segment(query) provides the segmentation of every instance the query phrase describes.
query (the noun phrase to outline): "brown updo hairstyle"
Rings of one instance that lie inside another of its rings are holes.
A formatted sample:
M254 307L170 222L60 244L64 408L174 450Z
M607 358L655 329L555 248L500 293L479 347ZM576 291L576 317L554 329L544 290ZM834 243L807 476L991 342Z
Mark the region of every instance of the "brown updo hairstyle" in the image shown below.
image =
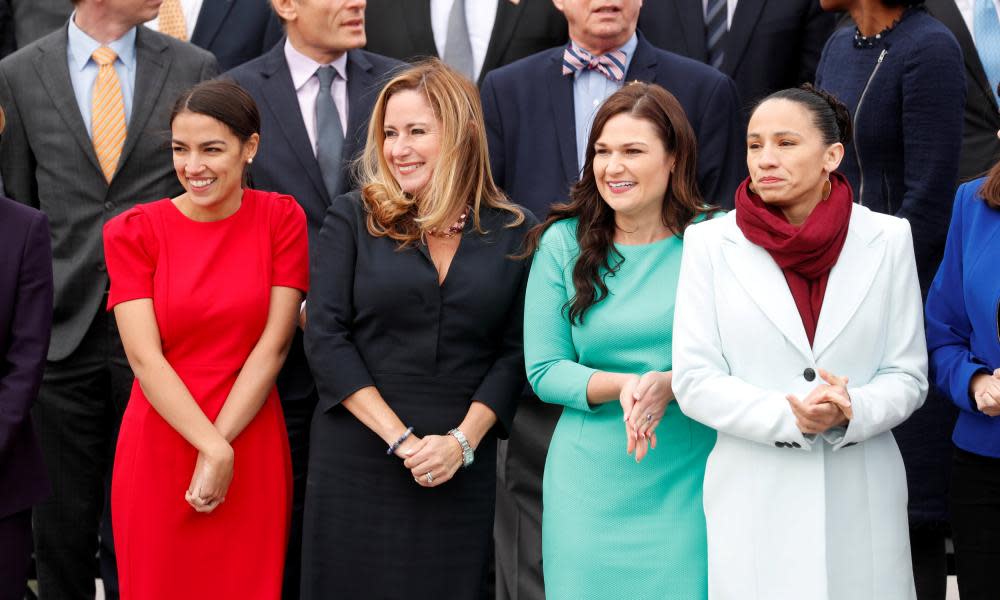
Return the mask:
M839 142L846 145L852 140L852 125L850 112L846 105L833 95L810 84L806 83L796 88L788 88L772 93L756 104L753 113L758 107L769 100L780 99L791 101L800 105L810 113L814 125L820 132L823 143L829 145Z
M594 119L586 148L585 161L580 180L571 189L568 203L554 204L547 219L528 233L526 245L528 255L536 250L545 231L555 222L575 217L579 219L576 234L580 252L573 269L575 294L565 307L571 322L582 324L586 311L606 297L609 291L604 280L618 271L625 259L613 244L616 227L614 210L600 196L594 172L595 145L608 121L621 113L652 124L667 153L675 159L673 172L669 179L660 216L663 224L678 236L682 236L686 228L698 218L717 209L704 203L697 185L696 171L697 159L697 142L692 128L681 105L673 95L658 85L636 82L627 85L610 96L599 109Z
M261 119L258 107L250 94L243 88L232 80L219 79L203 81L183 92L174 103L169 121L172 125L177 116L185 112L208 116L222 123L243 144L247 143L254 134L260 134ZM243 177L243 187L250 187L249 164L244 166Z

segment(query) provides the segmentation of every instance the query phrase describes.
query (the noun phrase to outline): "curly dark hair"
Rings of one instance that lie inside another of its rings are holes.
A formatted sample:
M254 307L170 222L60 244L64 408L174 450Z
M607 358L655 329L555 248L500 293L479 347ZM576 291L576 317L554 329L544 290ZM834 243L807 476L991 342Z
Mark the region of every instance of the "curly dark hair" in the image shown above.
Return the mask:
M625 86L610 96L597 112L589 136L581 178L572 188L568 202L553 205L548 218L529 232L526 241L526 256L536 250L545 231L557 221L578 217L576 236L580 251L573 269L575 294L565 307L571 322L581 324L588 309L608 296L608 289L605 279L618 271L625 259L615 248L613 241L616 228L614 211L600 196L594 172L595 145L608 121L619 114L625 114L652 124L666 150L675 160L674 170L670 177L661 212L662 222L680 237L685 229L701 215L718 210L703 202L696 180L697 150L696 137L683 109L675 97L659 85L637 82Z

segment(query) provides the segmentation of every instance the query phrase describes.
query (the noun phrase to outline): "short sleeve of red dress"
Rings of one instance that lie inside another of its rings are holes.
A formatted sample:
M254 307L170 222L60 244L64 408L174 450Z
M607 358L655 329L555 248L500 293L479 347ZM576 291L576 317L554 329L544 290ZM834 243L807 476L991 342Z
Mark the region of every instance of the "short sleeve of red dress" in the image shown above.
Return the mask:
M271 232L272 254L272 286L292 287L307 294L309 286L309 274L308 241L305 213L301 207L290 195L275 195L272 207Z
M103 233L105 259L110 280L110 289L107 310L111 310L115 305L131 300L153 297L153 281L159 247L148 214L140 207L134 207L111 220L105 225Z

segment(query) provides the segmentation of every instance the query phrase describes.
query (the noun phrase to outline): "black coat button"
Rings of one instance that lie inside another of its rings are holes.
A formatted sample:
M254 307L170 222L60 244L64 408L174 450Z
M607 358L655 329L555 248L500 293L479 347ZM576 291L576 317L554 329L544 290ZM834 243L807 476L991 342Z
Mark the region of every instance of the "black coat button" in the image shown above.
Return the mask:
M773 444L777 447L781 448L785 446L784 442L777 441Z
M803 373L803 376L806 381L811 382L816 379L816 372L811 368L806 368Z
M796 442L792 442L792 447L797 448L801 448L801 446L800 444Z
M844 444L843 448L844 447L848 447L856 445L856 442L851 442Z

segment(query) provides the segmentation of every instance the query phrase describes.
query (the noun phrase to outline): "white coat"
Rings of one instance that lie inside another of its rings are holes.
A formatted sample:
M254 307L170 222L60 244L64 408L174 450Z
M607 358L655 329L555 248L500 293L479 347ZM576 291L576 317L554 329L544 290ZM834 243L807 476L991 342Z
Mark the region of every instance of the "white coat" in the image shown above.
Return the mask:
M684 414L718 430L718 440L708 460L703 498L708 530L709 597L713 600L911 600L915 598L908 533L906 480L901 456L890 431L921 405L927 392L927 361L921 305L909 223L854 205L844 246L829 278L812 348L781 270L766 250L749 242L737 226L734 213L687 228L676 302L673 344L674 391ZM854 416L848 425L817 436L800 433L785 395L791 393L802 399L819 383L818 368L846 377Z

